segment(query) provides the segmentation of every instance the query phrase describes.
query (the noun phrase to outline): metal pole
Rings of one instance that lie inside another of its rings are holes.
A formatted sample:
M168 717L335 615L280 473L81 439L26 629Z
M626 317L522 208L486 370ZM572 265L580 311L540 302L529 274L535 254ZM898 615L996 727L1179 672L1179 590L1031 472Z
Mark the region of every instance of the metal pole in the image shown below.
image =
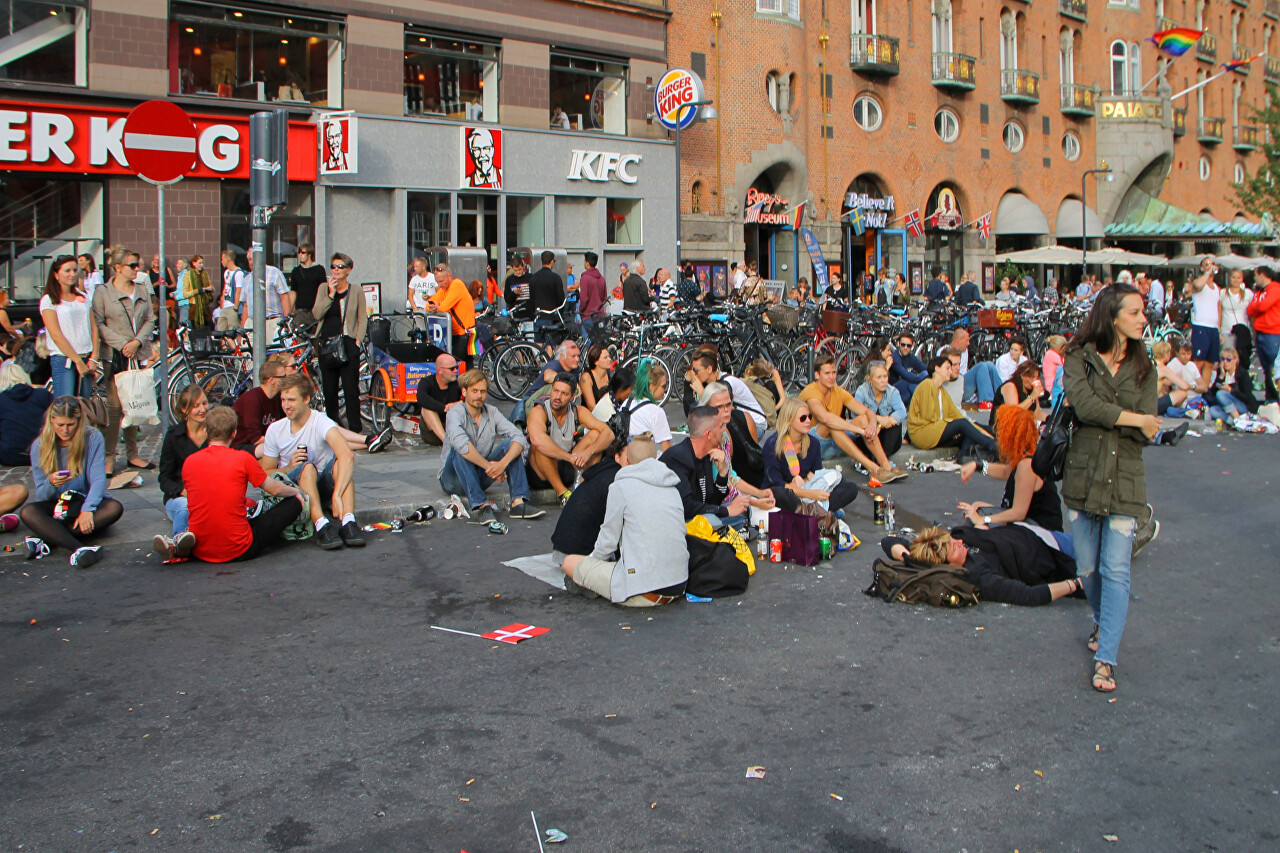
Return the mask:
M1082 176L1082 191L1081 195L1082 215L1082 273L1081 282L1082 284L1087 273L1087 223L1086 184L1087 178L1092 170L1087 170Z
M267 343L266 339L265 258L264 245L267 239L268 208L254 206L252 214L252 240L250 250L252 257L253 316L252 347L253 374L255 378L265 361Z
M161 422L166 430L170 422L167 358L168 350L168 320L167 297L168 283L166 277L168 269L166 252L165 191L165 183L157 184L160 265L159 294L160 333L159 350L160 394Z
M682 195L681 174L681 126L685 104L678 110L675 131L675 184L676 188L675 209L675 267L678 273L682 251L681 244L681 199Z

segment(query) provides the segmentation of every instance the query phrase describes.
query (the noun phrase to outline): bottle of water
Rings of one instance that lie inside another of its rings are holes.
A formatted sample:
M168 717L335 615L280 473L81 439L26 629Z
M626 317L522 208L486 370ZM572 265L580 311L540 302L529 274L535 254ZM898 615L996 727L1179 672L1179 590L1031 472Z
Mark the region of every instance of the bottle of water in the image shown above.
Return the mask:
M885 518L885 529L887 533L891 533L895 532L896 526L896 520L895 505L892 497L886 495Z

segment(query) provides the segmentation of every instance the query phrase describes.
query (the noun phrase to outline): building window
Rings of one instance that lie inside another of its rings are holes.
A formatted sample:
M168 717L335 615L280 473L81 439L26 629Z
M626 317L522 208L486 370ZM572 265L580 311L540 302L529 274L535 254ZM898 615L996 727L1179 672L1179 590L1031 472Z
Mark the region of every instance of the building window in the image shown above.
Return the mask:
M59 3L37 2L33 0L10 0L6 5L7 14L0 16L0 39L0 78L7 82L19 81L52 84L87 86L87 59L86 52L88 21L87 0L71 0Z
M498 118L499 47L495 43L467 40L408 29L406 33L404 74L405 115L436 115L459 120L496 122Z
M1202 181L1206 181L1210 178L1211 172L1211 165L1209 159L1205 156L1201 156L1199 163L1199 176Z
M1006 9L1000 15L1000 56L1002 69L1014 69L1018 68L1017 26L1013 13Z
M1126 92L1127 68L1128 53L1127 44L1121 40L1116 40L1111 43L1111 91L1114 96L1123 96Z
M756 0L756 8L758 13L773 15L784 15L796 21L800 20L800 0Z
M934 124L935 132L942 141L948 143L955 141L958 137L960 128L958 117L955 112L946 107L937 111L934 118Z
M851 25L851 31L855 34L874 34L878 32L877 25L876 0L852 0L851 9L852 18Z
M253 8L188 2L171 3L171 39L177 41L176 66L170 66L171 88L175 93L251 100L306 103L316 107L340 108L342 104L343 20L315 14L267 13Z
M771 109L776 113L781 113L782 89L780 74L776 71L771 71L767 73L765 83L766 95Z
M1062 144L1062 151L1065 158L1070 162L1074 162L1079 159L1081 152L1080 140L1076 134L1069 132L1063 135Z
M1060 32L1059 66L1062 86L1074 85L1074 39L1071 30L1064 28Z
M952 8L950 0L932 0L931 29L933 52L938 53L953 53Z
M1025 135L1023 129L1015 122L1009 121L1003 128L1002 136L1005 147L1012 153L1017 153L1023 148L1025 140Z
M883 115L882 110L876 99L868 95L863 95L856 99L853 106L853 116L856 123L863 130L869 132L877 130L882 125Z
M636 199L608 198L606 202L607 219L606 226L606 240L608 244L621 245L642 245L643 241L641 217L642 200Z
M703 186L701 181L694 181L691 186L690 209L691 213L696 214L702 212L702 204Z
M627 79L627 64L575 54L553 51L550 56L549 90L551 107L560 106L568 116L572 127L579 130L596 130L611 134L624 135L627 131L626 101Z
M1245 181L1246 174L1243 164L1237 163L1234 168L1234 183L1241 184Z

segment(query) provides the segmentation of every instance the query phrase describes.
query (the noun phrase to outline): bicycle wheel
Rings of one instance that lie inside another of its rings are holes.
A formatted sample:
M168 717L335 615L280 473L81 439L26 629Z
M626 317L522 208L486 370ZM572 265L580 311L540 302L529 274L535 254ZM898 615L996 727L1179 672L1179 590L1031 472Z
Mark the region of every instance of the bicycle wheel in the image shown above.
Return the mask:
M490 380L489 387L489 395L497 400L506 401L510 399L493 379L496 374L497 357L505 350L499 348L495 345L486 350L476 361L476 368L480 369Z
M862 367L869 355L869 349L865 343L856 340L850 342L845 346L836 360L837 382L840 386L850 391L856 390Z
M795 353L783 346L779 345L771 347L770 359L781 376L784 387L789 390L796 390L801 386L803 369L799 367Z
M677 355L668 363L670 377L668 385L669 389L668 396L673 398L677 401L683 401L685 392L687 386L686 375L692 366L694 347L687 347L679 350Z
M186 364L182 364L170 373L166 390L168 398L170 424L175 424L179 422L177 414L179 398L182 390L194 381L190 370Z
M392 413L391 391L382 372L373 374L369 382L369 390L366 398L368 402L368 416L375 432L379 432L390 425Z
M498 357L494 375L495 382L502 390L508 400L519 400L525 397L537 376L543 362L543 354L539 348L529 343L517 343L503 351Z

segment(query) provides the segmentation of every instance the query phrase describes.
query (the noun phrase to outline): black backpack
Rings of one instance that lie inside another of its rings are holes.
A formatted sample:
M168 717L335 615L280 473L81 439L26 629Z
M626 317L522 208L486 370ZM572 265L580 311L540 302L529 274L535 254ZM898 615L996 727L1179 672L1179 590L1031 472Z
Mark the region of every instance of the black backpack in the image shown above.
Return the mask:
M614 415L610 417L607 425L615 437L622 436L630 437L630 423L633 412L646 405L657 405L649 400L636 401L632 399L624 400L621 406L616 408Z
M738 557L734 546L725 542L716 542L686 534L686 543L689 555L689 574L685 592L697 596L715 598L744 594L749 584L749 567Z
M978 603L978 587L967 578L964 568L948 565L922 567L911 564L877 558L873 565L873 581L864 593L889 603L898 602L956 608L972 606Z

